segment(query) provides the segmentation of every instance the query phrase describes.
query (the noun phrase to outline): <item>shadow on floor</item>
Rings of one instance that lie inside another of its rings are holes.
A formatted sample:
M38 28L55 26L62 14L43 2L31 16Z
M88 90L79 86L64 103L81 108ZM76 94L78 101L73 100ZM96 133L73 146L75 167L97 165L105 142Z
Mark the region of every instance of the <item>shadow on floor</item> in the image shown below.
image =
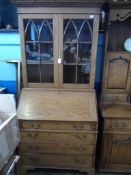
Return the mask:
M39 170L41 169L35 169L37 170L32 170L28 171L28 174L31 175L87 175L87 173L80 173L79 171L75 171L63 170L55 170L51 169L53 170L47 169L41 170L43 169Z
M79 171L75 171L63 170L55 170L51 169L53 170L49 169L34 169L36 170L32 170L28 171L28 174L31 175L87 175L87 173L80 173ZM125 174L121 173L123 174L119 173L96 173L96 175L131 175L129 174Z

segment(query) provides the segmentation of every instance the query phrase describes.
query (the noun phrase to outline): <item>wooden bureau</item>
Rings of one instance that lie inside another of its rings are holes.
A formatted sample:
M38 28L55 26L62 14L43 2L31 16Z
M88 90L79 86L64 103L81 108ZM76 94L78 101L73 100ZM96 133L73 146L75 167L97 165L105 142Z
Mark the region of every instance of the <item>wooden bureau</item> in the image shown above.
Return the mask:
M91 8L88 3L80 0L76 1L72 0L67 4L64 0L58 1L44 1L38 0L37 3L32 2L27 5L27 1L21 1L18 6L17 1L11 1L17 5L19 28L21 43L22 72L23 84L23 88L19 102L17 116L18 114L21 136L21 142L19 147L19 151L21 158L22 175L26 174L26 170L37 168L59 168L76 170L88 172L91 175L95 174L95 154L98 129L97 109L94 86L95 84L97 48L98 42L99 21L100 13L100 6L94 6L93 2Z
M112 172L122 172L131 173L131 104L103 104L101 107L102 114L104 119L103 132L103 136L101 150L100 169L101 171Z
M53 168L70 169L88 172L88 174L95 174L94 170L95 164L95 156L97 133L97 116L95 95L94 91L88 92L75 91L65 90L53 90L31 89L23 89L20 100L17 114L19 119L20 130L21 136L21 142L19 148L19 152L21 157L21 161L22 175L26 174L26 170L30 169L39 168Z

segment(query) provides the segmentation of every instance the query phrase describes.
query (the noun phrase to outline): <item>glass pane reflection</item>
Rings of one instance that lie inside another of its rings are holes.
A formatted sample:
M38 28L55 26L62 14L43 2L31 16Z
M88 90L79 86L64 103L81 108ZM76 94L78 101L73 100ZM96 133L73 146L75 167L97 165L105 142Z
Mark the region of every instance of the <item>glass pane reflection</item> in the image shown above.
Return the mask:
M27 64L27 72L28 82L31 83L40 83L40 68L39 64Z
M75 24L73 20L66 20L68 19L64 20L64 42L76 42L77 40L77 29Z
M37 28L34 21L32 20L26 20L24 21L25 25L25 40L28 41L38 41L38 33Z
M47 64L41 64L41 75L42 81L41 79L42 83L53 83L54 81L54 66L50 64L49 65Z
M92 38L93 24L93 19L65 19L64 22L64 42L92 42Z
M63 74L64 83L76 83L76 66L64 66L64 76Z
M53 61L53 44L46 44L48 43L44 44L41 43L40 46L40 58L41 62L48 62L46 61L50 62Z
M27 42L25 46L26 52L27 64L30 63L38 63L40 60L39 51L39 47L38 43L28 43L27 45Z
M53 31L52 26L53 28L52 24L52 20L47 20L43 21L43 24L41 26L40 37L40 41L53 41Z
M79 56L79 63L91 63L91 44L79 44L79 54L78 52Z
M77 78L78 77L77 83L82 84L88 84L89 83L90 73L90 67L91 69L90 65L80 65L81 66L78 66Z
M79 34L79 42L91 42L92 40L92 29L88 21L89 20L84 20L82 26L81 24L81 28Z
M24 20L25 34L25 40L28 41L53 41L53 20L51 19L32 19L28 20L26 19Z
M64 44L64 64L69 63L76 63L77 57L77 44L69 43L71 44Z

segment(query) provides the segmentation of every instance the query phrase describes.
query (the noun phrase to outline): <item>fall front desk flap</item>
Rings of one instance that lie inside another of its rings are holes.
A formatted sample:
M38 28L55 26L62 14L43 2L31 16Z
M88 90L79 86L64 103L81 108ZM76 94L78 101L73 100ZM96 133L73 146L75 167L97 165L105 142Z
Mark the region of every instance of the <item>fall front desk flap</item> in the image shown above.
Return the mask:
M22 90L17 113L18 119L28 120L32 120L63 121L82 121L89 122L87 121L96 122L97 120L97 112L96 101L95 92L93 91L88 91L82 92L78 90L77 91L65 90L52 90L36 89L31 88L27 89Z

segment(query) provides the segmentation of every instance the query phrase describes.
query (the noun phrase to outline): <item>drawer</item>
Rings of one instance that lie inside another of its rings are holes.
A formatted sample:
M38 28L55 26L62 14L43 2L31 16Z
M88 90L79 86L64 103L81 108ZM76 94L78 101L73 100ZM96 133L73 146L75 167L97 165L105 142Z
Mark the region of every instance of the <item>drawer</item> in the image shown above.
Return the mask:
M95 122L68 122L60 121L62 122L48 121L31 121L23 120L19 120L19 124L21 129L26 129L35 130L33 129L42 130L78 130L76 131L83 130L96 131L97 129L97 123Z
M22 165L27 166L45 167L48 168L53 167L57 168L62 167L60 168L77 167L92 167L93 165L93 156L81 155L71 155L55 154L25 154L21 155L21 161Z
M58 143L38 143L26 142L22 142L21 144L20 142L19 149L20 153L59 153L63 154L61 153L68 154L94 154L95 150L95 145L81 145L77 144L76 146L76 144Z
M37 132L25 131L21 131L21 141L24 142L28 142L45 143L72 143L79 144L77 143L82 144L96 144L96 134L91 133L87 133L83 132L82 133L64 132L39 132L41 131Z
M131 131L131 120L129 119L121 119L117 118L119 119L104 119L104 130L107 131L121 131L119 132L128 131L126 132Z

